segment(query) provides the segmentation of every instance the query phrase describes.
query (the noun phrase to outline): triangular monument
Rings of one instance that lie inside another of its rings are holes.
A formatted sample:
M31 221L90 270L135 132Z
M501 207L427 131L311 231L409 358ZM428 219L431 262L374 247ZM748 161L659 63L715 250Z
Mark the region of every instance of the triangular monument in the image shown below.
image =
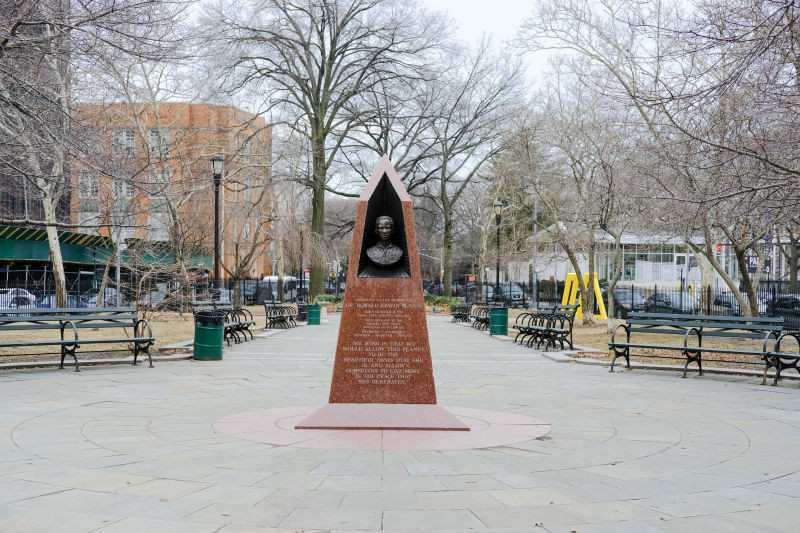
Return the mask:
M422 288L419 259L411 200L387 156L383 156L358 200L348 269L347 284L337 345L329 402L297 425L295 429L335 429L444 430L469 431L468 426L437 404Z

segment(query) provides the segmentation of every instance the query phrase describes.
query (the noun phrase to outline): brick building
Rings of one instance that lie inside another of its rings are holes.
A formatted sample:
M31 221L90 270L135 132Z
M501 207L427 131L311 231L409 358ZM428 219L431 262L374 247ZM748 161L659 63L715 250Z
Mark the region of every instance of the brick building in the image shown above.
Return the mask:
M220 190L221 261L230 268L236 264L236 254L268 240L269 226L265 212L270 199L271 130L264 119L231 106L174 102L131 106L126 104L80 105L77 114L82 123L89 126L90 142L85 164L75 163L72 169L71 221L79 232L110 237L121 242L160 242L165 250L185 252L186 256L197 255L198 249L208 258L213 248L214 200L210 158L219 154L225 159L224 182ZM270 265L264 253L257 253L246 275L254 278L270 273Z

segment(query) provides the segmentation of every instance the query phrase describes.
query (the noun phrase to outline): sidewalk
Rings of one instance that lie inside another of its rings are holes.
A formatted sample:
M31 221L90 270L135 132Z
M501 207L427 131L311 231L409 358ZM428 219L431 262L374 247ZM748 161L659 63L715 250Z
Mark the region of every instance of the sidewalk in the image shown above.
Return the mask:
M553 426L546 437L507 446L470 450L395 452L310 449L253 442L214 432L212 424L224 416L261 409L324 404L328 396L339 317L333 314L328 325L281 330L225 350L224 360L159 362L156 367L104 366L84 367L80 373L50 369L0 371L0 532L184 532L355 531L638 532L657 531L796 532L800 515L800 390L793 381L777 387L761 386L753 378L721 376L680 379L672 372L639 370L610 374L603 367L553 362L536 352L451 323L445 315L428 317L438 398L443 406L491 410L541 419Z

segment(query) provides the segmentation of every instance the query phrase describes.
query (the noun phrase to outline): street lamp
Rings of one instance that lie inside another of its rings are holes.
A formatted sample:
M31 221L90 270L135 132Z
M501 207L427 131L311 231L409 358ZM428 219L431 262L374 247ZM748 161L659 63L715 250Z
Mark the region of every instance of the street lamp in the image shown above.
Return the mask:
M223 158L219 155L214 155L210 160L213 179L214 191L214 276L216 288L219 289L220 272L219 255L219 190L223 169Z
M503 205L501 201L497 200L493 203L493 210L495 215L497 228L496 233L496 245L497 249L496 270L496 283L494 293L494 298L496 306L501 306L502 302L502 297L500 289L499 273L500 271L500 226L502 209Z

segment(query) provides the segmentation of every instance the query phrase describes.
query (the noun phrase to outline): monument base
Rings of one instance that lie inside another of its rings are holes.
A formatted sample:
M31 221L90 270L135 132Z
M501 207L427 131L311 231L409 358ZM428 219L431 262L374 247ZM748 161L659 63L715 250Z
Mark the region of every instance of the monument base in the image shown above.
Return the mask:
M380 404L335 403L325 405L320 408L296 425L294 429L378 430L419 430L442 431L470 431L469 427L452 414L437 404Z

